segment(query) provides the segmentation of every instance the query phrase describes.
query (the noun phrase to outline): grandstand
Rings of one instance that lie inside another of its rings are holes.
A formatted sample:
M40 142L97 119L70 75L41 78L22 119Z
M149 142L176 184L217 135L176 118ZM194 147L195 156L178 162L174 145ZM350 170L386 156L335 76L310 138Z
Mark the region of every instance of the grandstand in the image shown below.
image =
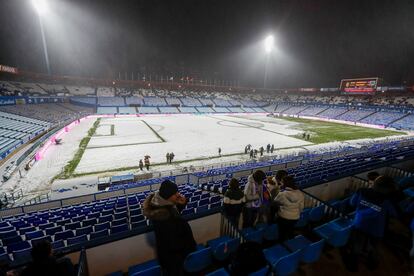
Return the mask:
M73 267L76 276L177 276L361 275L365 276L414 275L414 66L412 4L407 1L382 1L374 6L360 1L315 1L220 1L66 1L33 0L29 1L0 1L1 35L0 54L0 275L46 275L49 268L58 276ZM278 27L258 42L264 27ZM26 12L27 5L33 5L34 12ZM49 243L53 251L46 253Z

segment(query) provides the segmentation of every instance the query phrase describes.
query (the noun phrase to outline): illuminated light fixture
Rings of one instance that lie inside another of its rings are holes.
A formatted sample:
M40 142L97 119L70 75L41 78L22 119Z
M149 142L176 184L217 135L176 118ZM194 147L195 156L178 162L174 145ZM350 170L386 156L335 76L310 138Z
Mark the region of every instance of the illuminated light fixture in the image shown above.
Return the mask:
M39 16L45 15L49 10L49 8L48 4L46 0L32 0L31 2Z
M264 41L264 45L266 53L268 53L272 52L272 51L274 47L274 39L273 35L269 35L269 37L268 35Z

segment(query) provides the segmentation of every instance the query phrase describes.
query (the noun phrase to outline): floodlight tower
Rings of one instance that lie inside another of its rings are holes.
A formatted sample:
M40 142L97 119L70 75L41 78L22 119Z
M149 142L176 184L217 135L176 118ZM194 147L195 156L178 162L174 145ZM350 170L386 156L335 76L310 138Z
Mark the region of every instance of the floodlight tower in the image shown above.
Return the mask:
M48 75L51 75L51 71L49 61L47 46L46 40L44 32L42 17L46 15L48 13L49 9L49 8L48 4L46 0L31 0L33 6L38 16L41 33L42 39L43 48Z
M264 42L264 46L266 57L265 65L264 80L263 87L266 88L267 78L268 65L271 52L273 51L274 45L274 39L273 35L269 35L265 38Z

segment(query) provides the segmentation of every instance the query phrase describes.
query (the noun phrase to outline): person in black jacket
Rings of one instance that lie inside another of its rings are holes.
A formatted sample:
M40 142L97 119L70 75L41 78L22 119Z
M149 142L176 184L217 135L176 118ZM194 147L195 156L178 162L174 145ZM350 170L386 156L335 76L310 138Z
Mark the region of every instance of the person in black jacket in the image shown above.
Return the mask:
M177 185L169 180L165 180L161 185L159 191L151 195L144 201L143 208L143 214L151 220L153 224L156 241L157 258L162 268L163 275L184 275L183 264L185 259L188 254L196 250L196 245L191 228L187 221L181 217L180 212L183 209L187 202L186 198L179 193Z
M229 189L225 192L223 200L224 202L224 211L228 219L238 228L240 216L245 202L245 198L243 190L240 189L239 181L233 177L229 183Z
M64 258L56 259L52 254L52 247L49 241L45 240L35 243L32 249L31 254L33 260L23 271L20 275L23 276L35 276L39 275L48 276L75 276L75 271L74 267L69 258Z

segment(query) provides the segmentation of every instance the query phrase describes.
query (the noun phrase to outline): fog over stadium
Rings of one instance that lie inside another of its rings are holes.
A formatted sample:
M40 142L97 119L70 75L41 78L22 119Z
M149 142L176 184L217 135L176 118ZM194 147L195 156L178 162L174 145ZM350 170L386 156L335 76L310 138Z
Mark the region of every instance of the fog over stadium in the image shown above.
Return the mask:
M371 276L414 275L414 0L35 0L0 0L0 276L245 276L300 275Z
M413 1L382 1L368 0L334 1L326 0L308 1L304 0L282 1L159 1L58 0L49 2L48 13L43 19L52 73L60 75L74 75L107 78L118 77L119 73L131 79L131 74L143 76L188 76L200 79L219 79L238 82L243 86L262 87L265 55L261 45L262 40L270 33L274 35L277 50L272 56L268 66L269 74L269 87L279 88L300 87L335 86L343 77L380 76L390 85L413 82L414 36ZM0 5L0 62L29 71L46 72L38 19L30 2L25 0L1 0Z

